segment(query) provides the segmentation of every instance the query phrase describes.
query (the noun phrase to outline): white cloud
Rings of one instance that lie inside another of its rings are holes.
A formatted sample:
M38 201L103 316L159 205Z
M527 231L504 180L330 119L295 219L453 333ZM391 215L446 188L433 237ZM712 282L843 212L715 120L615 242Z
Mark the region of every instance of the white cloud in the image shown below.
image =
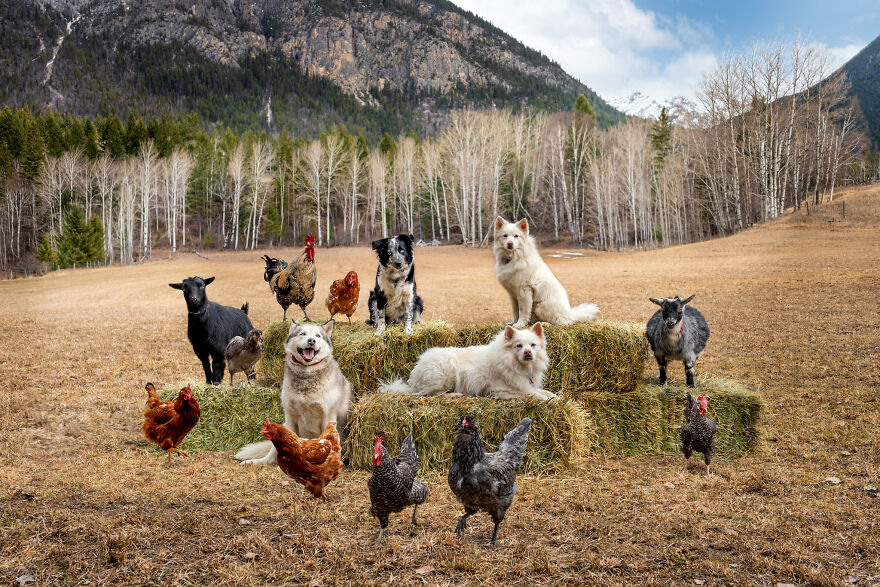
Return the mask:
M477 14L529 46L537 49L558 63L569 73L595 90L606 100L640 91L658 99L666 99L680 94L691 98L702 73L716 63L715 57L705 45L715 38L710 25L678 16L674 21L637 7L632 0L545 0L521 2L510 0L453 0L461 7Z
M828 68L829 72L837 69L844 64L864 48L865 44L849 44L837 47L828 47L825 43L811 43L812 47L825 52L828 58Z

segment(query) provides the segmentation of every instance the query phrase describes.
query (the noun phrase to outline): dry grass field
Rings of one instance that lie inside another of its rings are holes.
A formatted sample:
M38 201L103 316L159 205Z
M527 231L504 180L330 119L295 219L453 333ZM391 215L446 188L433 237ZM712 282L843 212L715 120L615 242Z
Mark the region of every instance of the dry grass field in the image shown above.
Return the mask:
M808 217L798 213L729 238L655 251L608 254L585 250L579 259L545 256L575 302L597 301L605 319L643 321L656 309L646 297L696 293L694 304L709 318L713 336L697 370L739 380L762 392L767 404L763 449L749 457L719 458L709 479L697 465L685 472L681 456L630 458L592 457L566 476L525 477L494 549L488 546L492 523L484 514L475 517L461 541L451 532L460 510L442 476L426 476L432 494L416 529L404 514L393 517L385 545L372 544L377 522L369 516L365 473L346 471L328 489L329 502L313 513L303 489L275 468L242 468L226 453L197 453L167 465L165 456L141 439L144 384L148 379L161 386L202 379L202 369L187 343L185 301L166 284L191 275L216 276L208 298L234 306L247 299L257 327L282 315L262 278L261 252L209 253L208 260L189 254L137 266L58 272L43 277L0 283L0 527L0 582L8 584L29 573L40 584L476 584L757 584L880 585L880 499L863 489L880 481L880 187L845 191L847 221L837 222L840 204L825 205ZM508 320L508 300L493 275L491 251L445 247L417 250L418 285L426 305L425 320ZM354 267L364 283L358 318L366 317L366 290L372 283L376 264L369 248L317 250L319 292ZM322 296L312 307L312 317L326 317ZM677 380L684 377L680 363L670 373ZM276 251L289 259L299 250Z

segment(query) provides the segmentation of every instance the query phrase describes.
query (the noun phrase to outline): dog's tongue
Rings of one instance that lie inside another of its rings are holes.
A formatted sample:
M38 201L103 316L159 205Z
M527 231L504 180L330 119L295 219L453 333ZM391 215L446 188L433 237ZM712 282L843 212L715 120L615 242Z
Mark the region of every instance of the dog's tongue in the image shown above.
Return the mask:
M302 358L308 362L313 361L315 354L315 350L311 348L305 348L301 350Z

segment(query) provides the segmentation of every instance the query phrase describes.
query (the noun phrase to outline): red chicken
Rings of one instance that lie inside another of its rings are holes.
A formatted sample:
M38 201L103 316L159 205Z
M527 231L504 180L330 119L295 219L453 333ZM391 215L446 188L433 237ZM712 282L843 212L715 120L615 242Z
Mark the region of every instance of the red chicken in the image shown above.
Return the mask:
M146 438L168 452L169 463L172 451L187 457L186 452L176 448L197 423L200 416L200 409L196 399L192 396L189 384L181 389L175 402L165 402L161 400L157 391L153 384L149 382L145 385L148 395L144 416L143 431Z
M277 451L278 466L285 473L301 484L316 498L315 507L318 499L326 501L323 489L338 476L343 467L339 437L335 421L329 422L321 435L315 439L301 439L293 432L282 425L273 423L267 418L262 430L263 434L272 442Z
M331 285L329 294L326 300L326 305L332 319L336 313L341 313L347 316L349 324L351 325L351 317L357 309L360 287L356 271L349 271L344 279L335 280Z

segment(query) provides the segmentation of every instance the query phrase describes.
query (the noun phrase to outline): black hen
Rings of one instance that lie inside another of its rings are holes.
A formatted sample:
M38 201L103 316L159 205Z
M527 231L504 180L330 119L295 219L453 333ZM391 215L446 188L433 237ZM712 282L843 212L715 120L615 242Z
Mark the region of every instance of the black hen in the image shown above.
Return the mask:
M262 258L264 261L266 266L264 272L264 280L268 283L270 283L273 276L287 267L288 265L286 261L276 258L272 258L265 254Z
M466 510L459 520L455 531L459 537L466 526L466 518L482 509L493 517L494 526L491 542L495 546L498 528L513 500L517 487L515 480L525 455L531 419L526 417L511 431L506 434L496 453L485 453L478 422L471 415L464 415L457 424L448 482L451 489Z
M376 538L377 542L381 540L388 525L389 514L401 511L410 505L414 505L412 516L412 523L417 525L416 514L418 505L425 502L429 491L425 484L415 479L418 469L419 462L412 436L408 435L402 442L399 458L392 459L383 445L381 437L377 437L374 449L372 476L367 481L371 502L370 513L380 521L380 529Z
M703 453L706 466L706 472L709 476L709 467L715 448L716 443L715 434L718 429L717 424L705 415L709 399L699 395L697 401L687 392L686 398L685 416L686 422L681 431L681 442L679 446L686 458L686 466L693 451Z

